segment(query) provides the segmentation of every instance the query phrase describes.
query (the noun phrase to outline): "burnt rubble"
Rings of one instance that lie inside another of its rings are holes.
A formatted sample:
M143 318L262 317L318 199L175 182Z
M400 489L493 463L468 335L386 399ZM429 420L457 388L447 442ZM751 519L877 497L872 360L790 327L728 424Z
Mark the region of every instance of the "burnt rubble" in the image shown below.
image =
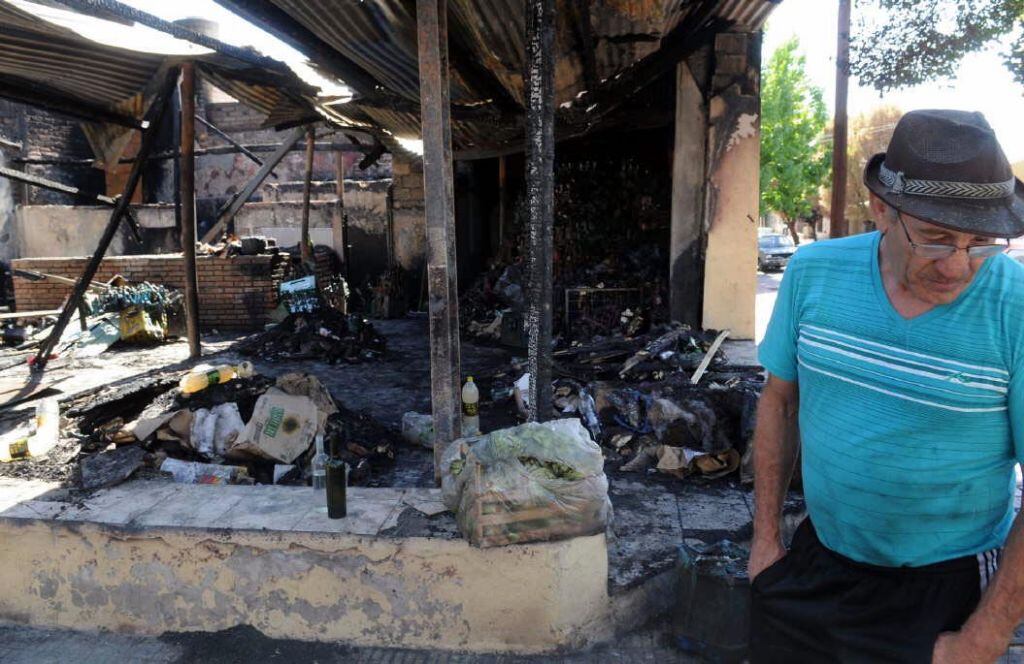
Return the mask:
M736 471L753 435L756 406L765 379L760 366L730 365L723 351L718 350L696 383L691 382L719 333L711 330L695 331L681 325L662 326L645 335L597 337L586 344L579 344L554 352L553 417L578 417L603 448L609 469L628 472L657 470L682 477L693 474L715 477ZM510 391L505 383L523 375L518 364L492 379L495 387L491 391L493 407L514 398L521 403L526 377L519 378L519 385Z
M367 320L356 314L345 315L332 308L324 308L317 311L291 313L285 319L268 330L240 342L235 349L241 354L269 362L316 359L328 364L345 363L356 363L381 357L386 350L386 341Z
M0 465L0 476L39 479L59 482L69 487L90 490L113 485L132 477L170 479L164 462L169 459L180 466L194 464L197 468L225 468L224 477L200 473L196 481L203 483L309 484L314 450L312 430L295 459L277 459L252 454L224 456L197 445L197 417L227 407L238 415L240 425L257 415L259 400L269 393L279 394L295 386L310 386L308 396L292 389L298 399L311 400L322 414L325 449L333 449L350 466L349 483L354 486L364 486L395 464L401 436L366 415L343 407L312 375L292 373L275 379L260 375L241 377L186 395L178 386L182 372L158 372L111 386L106 386L81 394L64 404L60 443L45 456ZM29 415L6 413L5 418L27 420Z

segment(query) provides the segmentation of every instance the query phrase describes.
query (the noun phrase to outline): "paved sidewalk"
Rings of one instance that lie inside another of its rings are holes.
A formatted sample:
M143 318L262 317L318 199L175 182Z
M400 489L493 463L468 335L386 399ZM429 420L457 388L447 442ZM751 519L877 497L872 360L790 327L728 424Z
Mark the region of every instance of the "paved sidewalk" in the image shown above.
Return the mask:
M90 633L51 629L38 629L14 625L0 625L0 661L4 664L109 664L115 662L137 664L237 664L256 662L339 664L532 664L537 663L594 664L697 662L671 646L668 626L662 623L628 636L613 645L571 655L516 656L498 655L470 655L418 650L351 647L339 644L313 643L267 638L253 628L243 627L216 633L169 634L159 637L144 637L105 633Z
M420 650L351 647L339 644L315 643L267 638L252 627L242 627L215 633L166 634L160 637L145 637L106 633L91 633L52 629L37 629L18 625L0 624L0 664L112 664L248 664L252 662L338 664L574 664L672 663L695 664L701 660L686 655L672 646L668 624L660 622L621 639L614 644L575 654L527 656L457 654ZM1024 664L1024 648L1015 645L999 664Z

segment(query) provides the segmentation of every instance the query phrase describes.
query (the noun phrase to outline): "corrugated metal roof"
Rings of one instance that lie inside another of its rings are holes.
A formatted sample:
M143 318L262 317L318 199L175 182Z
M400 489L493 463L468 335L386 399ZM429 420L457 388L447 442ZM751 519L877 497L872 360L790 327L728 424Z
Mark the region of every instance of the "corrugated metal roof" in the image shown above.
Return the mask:
M145 106L139 102L150 93L153 83L166 68L187 59L196 61L201 74L234 97L264 114L270 123L281 124L316 116L316 90L288 72L282 62L273 70L204 49L204 54L192 56L167 56L131 50L89 39L69 28L46 20L27 11L31 4L19 1L18 6L0 0L0 75L12 80L38 86L49 95L73 103L83 103L140 118ZM115 31L131 29L130 25L114 24Z
M555 0L558 19L555 40L555 105L570 102L587 89L581 30L589 30L596 83L615 78L660 49L663 39L679 25L701 0L605 0L600 3L576 0ZM305 30L368 74L388 94L414 103L419 100L416 20L413 3L403 0L348 1L329 0L267 0ZM470 83L480 80L479 67L501 88L500 93L522 109L524 101L526 3L521 0L449 0L449 54L452 103L470 106L494 101L495 90ZM778 0L721 0L711 15L731 22L742 31L758 31ZM453 122L453 141L455 149L492 145L521 136L521 127L498 127L478 121ZM346 112L370 118L395 135L419 135L417 114L358 104L358 98ZM245 0L217 0L229 8L244 9ZM301 51L303 38L283 29L279 32L291 34ZM588 24L580 23L581 7L590 14ZM317 62L317 66L330 70L329 63Z

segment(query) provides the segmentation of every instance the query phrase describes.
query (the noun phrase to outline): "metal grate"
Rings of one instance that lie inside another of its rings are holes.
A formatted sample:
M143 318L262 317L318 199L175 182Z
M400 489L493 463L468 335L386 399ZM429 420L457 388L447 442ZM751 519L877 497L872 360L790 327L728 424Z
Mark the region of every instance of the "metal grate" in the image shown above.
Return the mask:
M628 308L635 310L641 306L643 301L643 290L638 288L570 288L565 290L565 300L564 321L566 334L571 337L575 327L586 324L589 328L609 333L619 326L621 313Z

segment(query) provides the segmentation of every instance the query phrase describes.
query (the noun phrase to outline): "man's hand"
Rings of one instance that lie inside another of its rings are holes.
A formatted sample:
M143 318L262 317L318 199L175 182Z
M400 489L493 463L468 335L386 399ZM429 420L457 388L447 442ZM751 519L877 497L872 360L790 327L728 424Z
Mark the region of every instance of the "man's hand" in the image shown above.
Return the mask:
M980 643L963 630L956 632L948 632L940 634L933 649L932 664L991 664L997 661L1006 648L1000 649L996 640L990 639Z
M779 538L755 538L752 543L751 547L751 551L748 563L748 578L751 583L764 570L779 560L786 554L786 550L782 544Z

